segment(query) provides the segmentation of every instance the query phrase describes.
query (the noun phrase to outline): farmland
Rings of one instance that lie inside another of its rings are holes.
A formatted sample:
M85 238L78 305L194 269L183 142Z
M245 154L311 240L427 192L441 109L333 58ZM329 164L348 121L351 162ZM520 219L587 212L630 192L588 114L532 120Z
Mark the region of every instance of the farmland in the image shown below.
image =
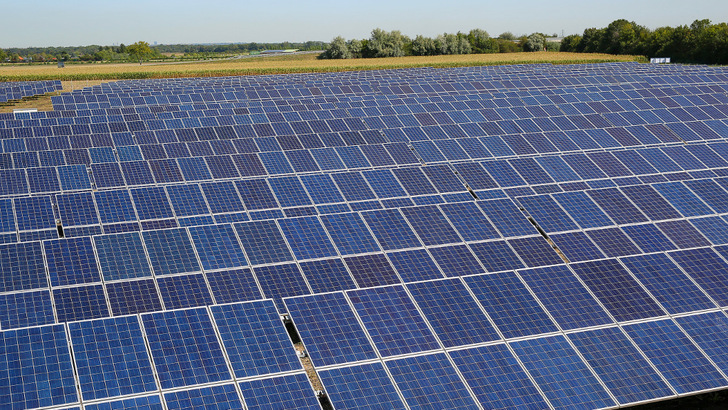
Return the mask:
M511 53L457 55L340 60L318 60L314 54L289 55L265 58L236 59L182 63L114 64L72 64L60 69L53 65L0 65L0 81L24 81L47 80L77 81L82 80L110 80L152 78L203 77L239 75L256 75L389 69L423 67L434 67L438 68L491 65L551 63L558 64L601 63L606 62L645 61L642 56L545 52Z

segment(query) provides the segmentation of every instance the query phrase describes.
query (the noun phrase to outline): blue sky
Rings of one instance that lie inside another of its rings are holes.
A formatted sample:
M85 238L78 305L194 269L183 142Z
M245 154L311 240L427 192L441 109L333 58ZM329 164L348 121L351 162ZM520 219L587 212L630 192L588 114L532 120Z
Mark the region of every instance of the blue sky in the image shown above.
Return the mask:
M607 1L565 0L476 1L472 0L367 0L354 2L327 0L300 1L288 0L249 1L221 0L194 1L186 0L0 0L2 19L0 26L0 48L39 46L60 46L129 44L141 40L163 44L191 43L270 42L319 40L328 41L339 34L347 38L368 38L372 29L399 30L411 37L420 34L428 36L480 28L487 30L493 37L507 30L518 35L537 31L547 33L581 34L586 27L604 27L614 20L624 18L652 28L689 24L696 19L710 18L714 23L728 20L728 0L615 0Z

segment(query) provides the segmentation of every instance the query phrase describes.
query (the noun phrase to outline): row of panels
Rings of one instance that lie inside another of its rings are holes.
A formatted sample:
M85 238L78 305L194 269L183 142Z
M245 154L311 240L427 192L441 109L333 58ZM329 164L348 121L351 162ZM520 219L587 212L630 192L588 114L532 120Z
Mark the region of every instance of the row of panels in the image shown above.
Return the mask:
M284 301L332 402L338 408L375 408L384 404L396 408L415 400L456 408L474 406L472 394L486 408L543 407L608 407L725 387L728 356L724 353L727 317L720 311L697 315L637 322L574 332L577 327L609 325L621 321L665 315L653 302L617 261L610 260L562 267L553 267L498 274L417 283L407 285L288 298ZM624 263L645 268L645 264L669 261L664 255L623 259ZM557 334L540 338L516 339L502 345L502 338L517 338L535 332ZM447 384L448 396L424 393L442 388ZM662 298L669 294L652 282ZM603 288L610 287L624 291L616 295ZM371 396L371 389L388 391ZM410 367L410 374L403 374L402 366ZM684 286L687 293L693 285L688 281Z
M272 302L262 301L164 312L27 328L0 332L0 365L5 375L0 382L0 401L13 408L33 408L62 405L72 406L83 401L86 409L129 408L144 405L161 408L160 391L169 409L188 409L229 401L229 408L243 408L242 401L250 409L279 408L321 408L283 324ZM211 383L217 383L212 387L188 388ZM152 392L154 396L138 397Z

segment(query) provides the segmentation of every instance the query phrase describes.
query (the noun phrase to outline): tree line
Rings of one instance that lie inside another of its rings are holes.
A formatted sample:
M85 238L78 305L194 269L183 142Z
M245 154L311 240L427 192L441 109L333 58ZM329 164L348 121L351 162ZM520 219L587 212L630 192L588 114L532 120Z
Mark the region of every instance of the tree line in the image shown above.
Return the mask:
M387 31L377 28L372 31L370 38L361 40L355 39L347 40L340 36L334 38L319 58L327 59L369 58L411 56L427 56L460 54L501 53L525 51L558 51L558 43L547 41L547 36L542 33L536 33L518 38L509 32L503 33L496 38L491 37L484 29L474 29L467 33L445 33L434 38L417 35L413 40L397 30Z
M684 25L676 27L662 27L652 30L633 22L622 19L614 21L604 28L588 28L580 35L567 36L562 40L561 51L592 53L624 54L643 55L649 58L656 57L670 57L672 62L685 63L720 64L728 64L728 24L724 23L714 24L708 19L696 20L688 26Z
M117 46L103 46L97 45L66 47L37 47L0 49L0 63L7 61L14 62L31 61L35 62L66 61L100 61L115 62L138 61L137 57L129 53L128 46L122 43ZM210 57L233 54L241 54L258 51L278 49L298 49L304 51L323 50L327 44L321 41L309 41L294 43L289 42L275 43L257 43L213 44L192 44L150 45L151 54L146 58L155 59L162 59L169 58L166 54L182 54L191 58ZM138 42L133 44L143 43L149 45L145 42Z

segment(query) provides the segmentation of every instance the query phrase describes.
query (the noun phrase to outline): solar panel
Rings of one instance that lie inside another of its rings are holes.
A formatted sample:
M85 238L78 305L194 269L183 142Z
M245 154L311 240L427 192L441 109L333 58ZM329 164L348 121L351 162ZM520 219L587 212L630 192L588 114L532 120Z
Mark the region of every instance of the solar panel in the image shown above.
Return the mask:
M671 319L639 323L623 327L627 333L679 394L715 388L725 386L728 382L680 329L675 324Z
M100 282L101 279L95 257L91 238L87 237L79 237L45 241L44 246L51 286L59 286L74 285L95 282Z
M219 330L222 342L232 366L235 376L239 378L297 370L303 368L294 350L289 337L274 305L271 301L254 301L256 302L239 303L212 307L211 312Z
M228 409L238 409L243 410L243 406L234 384L226 384L202 388L170 392L164 394L165 401L169 409L215 409L223 406Z
M521 361L526 370L532 375L537 385L541 387L543 393L552 405L556 407L584 407L595 408L608 407L616 405L609 394L562 335L519 341L510 344L516 355Z
M471 388L481 405L487 408L510 408L521 407L538 408L549 407L546 402L511 352L505 345L501 344L492 345L449 352L450 356L465 380Z
M478 406L464 383L444 353L437 353L429 355L409 357L385 362L387 367L410 407L415 408L435 408L442 407L462 409L477 409ZM447 394L431 394L432 391L447 391Z
M33 408L77 403L79 399L75 381L73 365L64 326L60 325L45 326L0 332L0 352L2 352L2 366L6 371L6 376L0 381L2 402L16 408ZM36 342L32 344L25 341L32 339Z
M137 318L133 316L73 323L69 323L69 332L72 343L77 371L79 376L81 394L84 400L90 400L153 391L157 389L151 363L147 353L142 332Z
M187 233L184 229L172 229L170 230L159 230L147 231L142 234L152 267L157 275L173 274L178 273L191 272L200 270L192 244Z
M211 382L229 380L231 376L226 365L222 349L214 330L212 322L205 308L197 308L144 314L142 320L155 368L162 388L166 389ZM176 345L179 348L169 348Z
M381 408L396 409L402 409L406 408L393 383L381 363L376 362L347 367L342 367L319 371L320 378L330 400L336 408L349 409L377 409Z
M246 407L251 410L258 410L274 408L321 409L321 405L316 397L309 381L305 373L297 373L295 374L241 382L240 386Z

